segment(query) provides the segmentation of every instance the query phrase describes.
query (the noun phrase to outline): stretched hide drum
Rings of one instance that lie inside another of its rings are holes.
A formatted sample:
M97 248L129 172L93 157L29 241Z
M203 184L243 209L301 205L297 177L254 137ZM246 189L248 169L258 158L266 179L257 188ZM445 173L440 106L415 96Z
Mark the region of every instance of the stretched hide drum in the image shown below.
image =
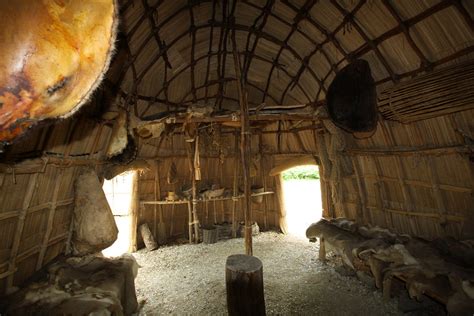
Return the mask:
M364 60L356 60L345 67L338 73L328 89L327 98L328 113L332 121L339 127L349 132L353 133L357 137L370 136L375 129L377 124L377 105L376 90L374 80L371 75L371 71L368 62Z
M118 10L114 0L33 0L0 0L0 20L2 24L0 32L0 141L4 144L9 142L39 121L48 118L60 118L70 116L85 102L100 82L104 73L107 69L113 49L115 38Z

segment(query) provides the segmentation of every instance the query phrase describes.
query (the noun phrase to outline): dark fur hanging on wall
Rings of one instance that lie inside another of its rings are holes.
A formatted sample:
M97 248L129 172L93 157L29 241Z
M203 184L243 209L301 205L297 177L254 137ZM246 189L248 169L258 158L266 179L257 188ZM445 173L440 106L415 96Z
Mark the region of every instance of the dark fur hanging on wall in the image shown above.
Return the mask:
M364 60L356 60L345 67L338 73L328 89L327 100L328 111L331 118L337 126L351 133L366 132L371 132L375 130L377 123L377 107L376 90L375 85L368 62Z

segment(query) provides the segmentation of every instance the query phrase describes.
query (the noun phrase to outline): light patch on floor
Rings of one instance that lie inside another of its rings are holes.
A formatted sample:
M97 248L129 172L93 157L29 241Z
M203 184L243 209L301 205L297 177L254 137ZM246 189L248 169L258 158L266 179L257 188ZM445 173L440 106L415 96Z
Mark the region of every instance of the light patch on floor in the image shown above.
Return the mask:
M331 266L325 265L317 260L318 245L293 236L279 234L272 232L267 232L254 237L254 255L263 261L265 295L267 315L400 315L394 302L384 303L380 291L370 288L353 277L345 277L335 272ZM163 247L151 252L144 250L134 254L141 266L136 281L138 299L145 302L140 314L145 315L226 315L225 264L227 256L244 252L244 244L242 238L220 241L213 245L200 244Z

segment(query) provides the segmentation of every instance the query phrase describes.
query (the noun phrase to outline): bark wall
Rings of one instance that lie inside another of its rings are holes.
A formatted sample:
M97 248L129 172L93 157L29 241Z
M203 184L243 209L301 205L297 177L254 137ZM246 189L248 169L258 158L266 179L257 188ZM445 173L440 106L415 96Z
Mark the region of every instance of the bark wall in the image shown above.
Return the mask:
M472 155L473 149L473 125L474 109L408 124L383 120L379 122L375 134L365 139L357 139L336 127L328 121L323 121L322 126L308 122L281 121L267 125L259 132L255 130L252 139L252 156L257 163L257 177L252 178L253 184L261 184L265 181L269 190L276 191L275 177L267 175L271 169L299 157L314 157L320 163L324 211L325 217L345 217L362 222L389 228L400 233L405 233L429 239L445 236L459 238L469 238L474 226L471 218L473 201L472 197L473 175ZM166 173L173 160L179 171L179 185L190 182L183 137L176 135L160 143L154 141L142 142L140 156L160 160L161 199L170 190L175 190L179 187L166 184ZM222 132L220 136L226 146L201 152L201 169L204 179L231 189L233 170L240 163L234 159L233 134ZM267 196L267 228L279 227L280 210L277 195ZM175 207L174 234L184 233L187 228L186 205ZM153 200L153 173L142 174L141 199ZM216 202L218 221L230 221L231 202ZM141 221L147 221L153 228L154 214L152 205L141 212ZM213 222L213 202L209 203L210 219L206 221L205 205L199 205L199 217L205 223ZM263 205L254 205L254 216L260 226L264 226ZM171 206L164 206L164 223L170 224ZM220 163L219 152L224 162Z
M74 205L74 181L85 166L97 168L109 138L111 128L86 118L76 118L62 121L57 124L37 129L15 144L3 156L0 165L0 296L13 290L56 257L65 252L70 236ZM14 163L13 158L32 157L22 162Z
M157 194L155 196L155 170L150 170L140 175L140 199L149 201L165 199L168 191L180 192L184 188L191 186L191 175L189 165L189 159L178 149L167 157L159 154L154 158L157 162L159 181ZM243 183L240 162L240 155L236 158L233 151L228 153L225 157L210 157L208 153L201 151L200 163L201 175L202 180L198 181L198 185L217 185L228 190L230 195L232 195L235 174L237 177L237 188L240 195L243 189ZM147 205L140 211L139 222L147 222L157 238L160 224L160 212L162 212L167 237L175 237L188 234L188 211L186 203L176 205ZM244 221L244 215L241 210L243 199L239 199L235 202L230 199L223 201L198 202L198 216L201 224L206 225L217 223L232 222L232 215L233 203L236 203L236 222ZM275 194L265 196L262 203L252 203L252 219L257 221L262 230L278 227L279 213L279 205ZM272 157L264 155L254 159L251 180L253 186L265 187L266 191L276 192L275 178L267 175L272 166ZM176 183L172 184L168 183L168 175L172 164L174 164L177 172L173 178ZM141 151L142 155L148 154L144 145ZM179 135L173 141L179 141ZM231 140L230 144L234 144L234 140Z

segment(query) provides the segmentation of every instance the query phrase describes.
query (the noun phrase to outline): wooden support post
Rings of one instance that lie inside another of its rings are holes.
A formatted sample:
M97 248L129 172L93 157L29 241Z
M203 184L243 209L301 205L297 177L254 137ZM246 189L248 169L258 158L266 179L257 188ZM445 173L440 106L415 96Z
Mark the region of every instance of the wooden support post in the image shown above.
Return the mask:
M260 162L260 166L262 181L264 192L267 192L266 174L265 167L265 161L263 151L264 153L263 142L263 137L261 132L260 130L259 137L259 144ZM268 230L268 223L267 196L263 196L263 203L264 223L264 230Z
M36 270L39 270L42 266L45 254L48 246L48 242L51 236L50 237L53 227L54 217L57 205L58 196L61 182L64 171L64 169L60 169L57 173L51 204L47 217L47 226L46 231L44 235L41 247L36 266Z
M20 245L21 239L23 233L24 223L27 213L29 207L37 185L38 173L34 173L30 178L23 201L22 208L20 211L14 236L8 264L8 270L11 274L7 277L7 292L13 285L14 276L14 272L16 268L16 261Z
M218 223L217 220L217 215L216 202L214 199L213 204L213 217L214 219L213 224L217 224Z
M194 146L193 148L192 143L188 143L188 146L186 147L189 160L190 164L190 170L192 181L192 198L190 211L189 218L189 225L190 241L192 244L193 240L197 243L199 242L199 223L197 213L197 192L196 175L195 160L196 162L195 150L198 140L197 136L194 141ZM192 229L194 225L194 239Z
M232 255L227 258L226 265L226 281L227 303L228 314L232 316L235 315L265 315L264 287L263 286L263 266L261 261L256 257L244 255Z
M318 166L321 177L320 182L321 188L321 192L323 211L323 216L328 216L331 218L336 218L331 197L331 189L329 176L331 168L331 162L329 159L326 146L325 147L324 136L317 133L317 131L313 129L313 136L317 152L317 156L319 157L320 163Z
M209 225L209 201L207 200L204 201L205 205L205 209L206 219L205 221L206 225Z
M221 223L224 223L225 221L225 205L223 200L220 201L221 219ZM223 168L223 164L220 163L220 160L219 163L219 177L221 180L219 181L224 181ZM221 184L222 186L222 183Z
M159 165L158 161L155 162L154 185L154 200L156 201L160 200L158 190L159 172L158 167L159 169ZM153 235L157 238L158 238L157 231L157 211L158 207L162 208L156 204L154 204L153 207Z
M226 222L225 221L225 205L224 200L219 201L221 202L221 206L222 218L222 223Z
M170 231L169 236L171 237L173 236L174 222L174 216L175 208L176 204L172 204L171 207L170 225Z
M193 241L192 221L192 210L191 201L188 201L187 205L188 207L188 219L189 217L188 223L188 227L189 243L192 243Z
M190 223L193 228L194 226L194 236L193 240L197 243L199 240L199 234L196 221L197 221L197 188L195 176L195 170L194 165L193 163L192 178L193 176L192 185L192 213L190 219Z
M238 201L237 197L238 193L238 184L239 164L240 166L238 157L239 145L238 134L237 131L234 135L235 145L235 154L233 181L233 189L232 210L232 238L236 238L237 234L237 230L236 209Z
M245 226L245 248L246 254L251 256L253 254L252 243L252 233L251 202L250 175L250 166L249 162L250 158L251 148L250 138L251 134L249 126L249 119L247 95L245 84L245 80L242 75L241 71L240 58L237 50L237 46L235 36L235 29L232 32L232 44L235 70L236 76L238 80L237 83L239 97L240 109L241 135L241 139L240 144L243 175L244 195L243 205Z
M319 239L320 241L319 254L318 259L323 262L327 261L326 260L326 255L325 242L324 237L320 237Z
M139 187L139 171L135 171L133 176L132 189L132 205L130 214L131 218L130 223L130 240L129 251L134 253L137 249L137 229L139 212L142 211L140 206Z
M167 239L166 232L166 226L163 217L163 206L154 204L154 234L155 238L158 242L158 244L165 244ZM155 191L154 195L155 197L155 201L160 200L161 194L161 189L159 169L159 163L157 160L155 167L155 179L154 183L155 187ZM157 210L158 212L158 219L159 221L157 225Z

